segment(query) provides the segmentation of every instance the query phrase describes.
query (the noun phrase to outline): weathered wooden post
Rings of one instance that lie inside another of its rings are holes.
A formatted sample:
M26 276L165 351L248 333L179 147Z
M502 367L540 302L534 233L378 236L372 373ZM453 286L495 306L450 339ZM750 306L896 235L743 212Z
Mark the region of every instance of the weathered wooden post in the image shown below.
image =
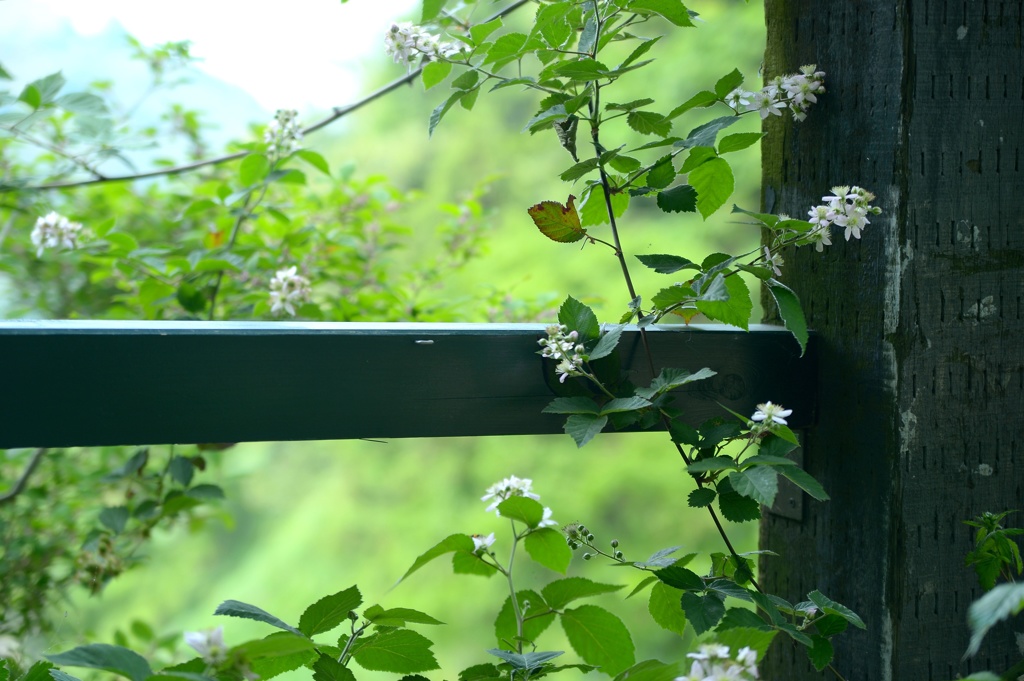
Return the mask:
M835 666L848 681L914 680L943 681L982 668L1001 673L1022 657L1010 625L992 630L976 659L960 662L968 643L967 608L982 592L963 558L972 545L972 531L961 522L982 512L1024 508L1024 214L1020 203L1024 190L1024 51L1021 1L766 0L768 40L765 68L768 78L814 62L827 73L827 93L803 124L771 119L762 151L766 208L802 216L832 185L859 184L875 192L885 213L873 220L861 243L838 242L824 253L788 253L784 279L800 293L811 325L820 335L819 423L806 434L805 465L832 493L830 504L806 504L800 521L767 512L762 527L762 545L784 555L763 563L763 582L771 591L798 601L814 587L860 612L870 630L848 633L838 642ZM778 645L763 674L766 679L819 679L798 650Z

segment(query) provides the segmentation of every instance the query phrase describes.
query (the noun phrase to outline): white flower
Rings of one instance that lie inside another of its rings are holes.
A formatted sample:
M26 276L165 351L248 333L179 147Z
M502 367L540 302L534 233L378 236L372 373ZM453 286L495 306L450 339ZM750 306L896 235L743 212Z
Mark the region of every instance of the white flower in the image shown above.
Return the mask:
M730 650L728 646L717 644L704 644L698 652L687 654L693 661L688 675L676 678L675 681L747 681L759 678L756 667L756 652L746 647L738 652L735 661L730 656Z
M775 253L774 255L767 246L763 246L765 264L770 267L776 276L781 276L781 271L780 267L785 264L781 254Z
M724 98L726 104L735 110L748 110L756 94L737 87Z
M275 156L284 156L299 148L299 142L304 135L297 121L298 111L278 109L274 118L267 126L264 133L264 142L268 144L268 152Z
M536 500L539 500L539 496L531 491L532 483L532 479L520 479L515 476L511 476L495 484L488 488L485 495L481 497L481 501L495 500L484 510L489 511L495 510L497 515L501 515L496 510L498 505L503 501L514 496L522 496Z
M41 257L46 248L58 248L73 249L77 247L83 227L81 223L69 221L66 217L52 211L45 216L37 219L30 237L32 243L37 249L37 257Z
M754 94L754 106L759 112L762 120L767 118L769 114L779 116L782 114L782 104L773 92L771 88L766 88Z
M538 524L538 528L558 526L558 523L552 519L552 509L548 507L544 507L542 520Z
M547 338L540 339L537 343L543 347L539 354L543 357L552 359L558 362L555 370L559 377L560 382L564 382L568 377L583 375L584 346L578 343L578 332L574 330L566 334L567 326L558 324L553 324L546 327Z
M385 53L393 58L395 62L411 68L416 57L420 56L435 60L448 58L461 52L462 48L453 43L442 42L439 37L431 34L419 27L404 22L393 24L385 34Z
M223 627L218 627L214 629L198 632L184 632L185 643L196 650L208 665L216 666L224 662L227 658L227 649L224 643L223 634Z
M297 266L292 266L277 271L270 283L270 296L271 312L276 315L286 311L291 317L296 315L296 306L308 301L311 292L308 278L297 274Z
M486 536L477 534L471 535L471 537L474 543L474 550L473 552L478 554L493 545L495 541L495 535L493 532Z
M757 405L757 411L752 415L751 420L755 422L772 422L784 425L788 424L785 418L792 414L792 410L783 408L781 405L772 404L770 401L765 403Z
M832 188L832 194L821 198L828 203L813 207L808 213L811 223L818 228L807 235L808 243L814 243L818 251L822 251L824 245L831 245L829 230L832 224L844 228L844 235L847 242L852 237L860 239L862 232L870 222L867 216L880 213L881 209L869 204L875 197L872 193L858 186L837 186Z

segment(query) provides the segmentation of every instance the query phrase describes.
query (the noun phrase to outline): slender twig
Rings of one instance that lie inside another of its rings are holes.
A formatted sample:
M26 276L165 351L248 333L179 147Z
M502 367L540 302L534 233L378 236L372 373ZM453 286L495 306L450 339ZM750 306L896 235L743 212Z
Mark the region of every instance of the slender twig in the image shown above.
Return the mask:
M515 555L519 537L516 533L515 522L510 520L512 530L513 540L507 569L505 573L510 593L510 598L516 621L517 632L517 636L515 644L517 653L522 654L522 650L524 629L523 630L524 622L523 615L518 601L513 578L513 570Z
M18 188L24 191L65 189L107 183L131 181L149 178L182 174L210 166L222 164L244 157L248 152L242 151L171 167L133 174L116 176L101 176L85 180L58 182ZM405 85L412 83L422 73L422 67L418 67L401 78L396 79L352 104L333 108L332 113L319 121L303 129L303 135L307 135L327 126L347 115ZM533 0L517 0L507 7L484 19L481 23L486 23L495 19L505 17L523 6L528 4ZM0 193L14 190L14 187L0 187Z
M250 218L256 207L261 203L269 188L269 182L265 181L258 197L252 202L253 191L247 194L243 207L236 221L224 250L225 253L229 252L234 245L245 221ZM225 269L218 270L217 276L210 299L210 309L207 321L214 321L216 304L224 276Z
M0 129L5 130L17 138L66 159L86 171L94 175L94 181L101 181L107 179L101 172L86 161L79 157L66 151L58 145L51 144L45 140L41 140L18 129L16 125L14 126L2 125Z
M30 477L33 473L47 451L47 448L37 448L33 453L28 464L15 484L6 492L0 495L0 506L12 502L16 497L24 491Z

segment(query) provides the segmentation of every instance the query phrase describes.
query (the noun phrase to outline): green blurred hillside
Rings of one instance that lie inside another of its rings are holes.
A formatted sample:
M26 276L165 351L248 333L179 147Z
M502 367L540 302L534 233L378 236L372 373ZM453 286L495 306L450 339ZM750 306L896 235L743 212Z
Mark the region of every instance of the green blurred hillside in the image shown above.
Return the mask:
M184 529L157 537L147 566L113 582L101 599L89 599L67 613L66 641L51 641L57 650L85 628L104 640L139 617L163 633L226 624L228 644L268 632L259 624L210 616L217 604L228 598L255 603L285 619L294 621L309 602L358 583L368 603L419 608L448 623L437 635L439 661L446 670L484 661L483 649L494 645L491 624L504 593L498 580L453 575L442 559L393 590L388 590L419 554L451 532L498 532L498 553L508 550L502 526L478 500L487 486L508 475L527 476L559 522L584 521L603 542L617 537L627 558L640 559L665 546L682 545L682 552L722 550L707 517L685 507L692 485L664 435L604 436L579 451L568 437L253 444L225 451L218 466L227 483L232 526L191 534ZM455 108L428 141L427 121L445 86L425 93L417 83L346 118L340 126L307 138L308 146L326 155L333 167L352 163L360 174L382 173L398 186L421 190L425 206L408 210L407 224L422 224L429 205L453 200L487 179L491 189L486 200L492 227L490 248L456 283L465 290L493 286L520 298L552 293L606 301L600 310L606 320L618 316L627 299L614 259L597 248L553 244L537 234L525 209L542 200L560 200L578 190L556 177L573 162L552 135L519 133L537 103L533 95L506 91L483 96L472 113ZM651 96L667 111L738 66L754 87L765 41L761 2L692 3L707 23L661 42L652 54L659 60L621 100ZM630 253L673 252L697 259L713 251L756 247L758 235L731 224L727 210L703 224L698 217L664 214L651 205L636 204L623 221L624 248ZM604 598L604 604L628 620L641 654L676 659L686 652L686 641L651 624L644 596L626 601L620 595ZM758 152L756 146L732 158L737 175L736 204L757 207ZM577 559L569 571L601 581L635 585L637 574ZM367 91L402 74L401 67L386 63L382 56L366 63ZM740 550L754 549L756 526L731 527ZM638 287L648 296L671 280L637 271ZM675 133L684 134L704 119L682 119ZM563 644L556 626L548 634L552 648ZM610 146L650 141L624 137ZM422 229L421 248L429 248L429 229ZM757 130L754 117L736 127Z

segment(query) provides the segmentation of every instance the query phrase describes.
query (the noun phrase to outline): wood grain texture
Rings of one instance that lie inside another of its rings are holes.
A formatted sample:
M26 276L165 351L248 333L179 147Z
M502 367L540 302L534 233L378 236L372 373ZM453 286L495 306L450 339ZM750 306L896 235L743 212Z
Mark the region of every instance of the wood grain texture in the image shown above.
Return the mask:
M5 388L0 393L0 447L70 446L561 433L564 417L540 412L564 387L556 379L552 363L537 355L543 325L361 324L110 322L0 322L0 355ZM748 333L715 327L651 330L648 335L659 366L697 370L708 365L719 374L677 392L678 404L695 424L723 412L719 405L750 414L757 403L772 400L794 408L793 425L810 425L814 415L813 359L798 359L798 347L787 331L765 327ZM648 384L651 376L641 350L638 330L625 332L617 353L622 369L633 383Z
M807 62L827 71L826 93L804 124L770 120L762 154L766 201L773 209L801 216L836 184L859 184L874 191L885 214L874 219L861 242L838 242L824 253L788 253L785 279L802 297L812 326L820 335L820 423L807 433L804 456L808 469L822 481L834 499L826 504L806 504L802 521L766 514L761 529L762 547L777 550L784 557L763 563L763 585L787 598L799 600L813 587L860 612L870 629L839 637L835 665L848 681L891 679L943 681L983 669L1003 671L1019 658L1012 625L993 629L977 658L960 662L968 642L967 608L982 592L962 556L972 548L972 533L961 521L981 513L1023 508L1024 453L1024 215L1019 206L1024 189L1024 31L1021 2L942 0L859 1L767 0L766 76L790 72ZM818 679L801 651L777 645L765 669L765 678Z

